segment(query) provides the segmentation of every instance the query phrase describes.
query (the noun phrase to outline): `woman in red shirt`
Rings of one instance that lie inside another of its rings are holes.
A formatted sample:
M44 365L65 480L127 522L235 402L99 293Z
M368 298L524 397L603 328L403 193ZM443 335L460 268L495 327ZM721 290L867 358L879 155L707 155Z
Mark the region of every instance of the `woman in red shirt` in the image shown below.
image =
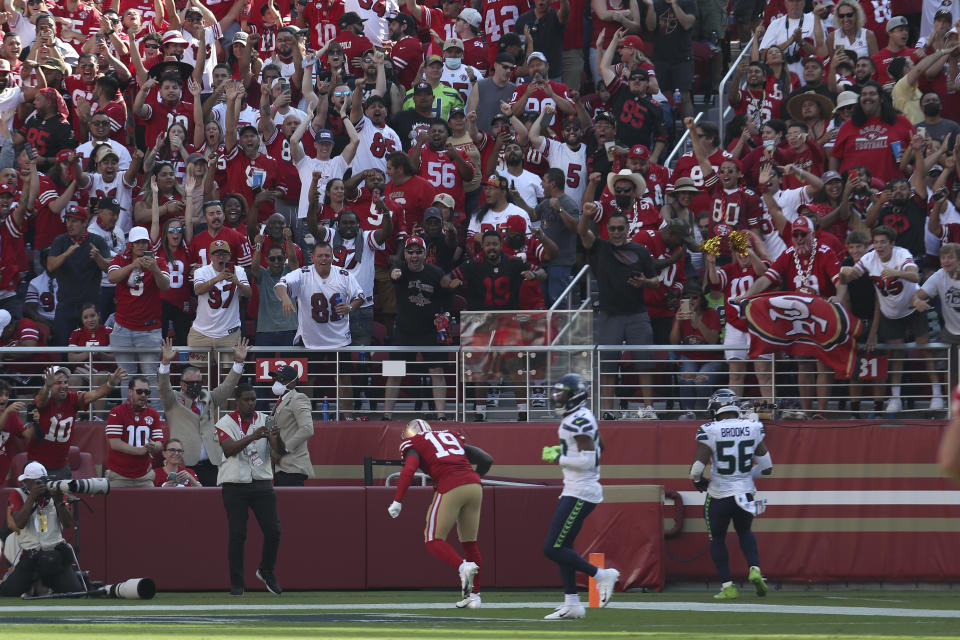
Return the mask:
M73 369L73 374L70 378L70 387L83 388L95 388L105 383L115 367L114 357L107 348L110 343L110 330L102 324L95 303L87 303L82 306L81 317L81 326L73 331L68 342L68 346L99 347L93 354L87 353L67 353L68 361L78 363ZM104 412L106 407L106 398L93 402L93 409L98 413Z
M177 345L185 345L192 320L192 312L196 307L189 284L189 276L188 271L189 261L184 235L184 222L182 218L171 218L161 225L158 219L154 220L151 228L150 239L155 255L162 255L166 262L170 279L170 289L160 291L159 295L162 301L161 308L161 335L166 337L172 323Z
M670 335L670 344L697 345L705 345L718 344L721 324L717 311L708 307L699 281L691 279L686 282L680 307L676 313ZM681 353L680 396L681 408L685 411L679 419L696 419L695 408L703 411L706 407L705 400L712 392L716 383L717 373L721 366L720 350L714 351L690 351Z
M193 470L183 465L183 445L180 440L170 438L163 443L162 454L164 463L160 466L154 469L154 487L179 487L183 486L196 487L202 486Z

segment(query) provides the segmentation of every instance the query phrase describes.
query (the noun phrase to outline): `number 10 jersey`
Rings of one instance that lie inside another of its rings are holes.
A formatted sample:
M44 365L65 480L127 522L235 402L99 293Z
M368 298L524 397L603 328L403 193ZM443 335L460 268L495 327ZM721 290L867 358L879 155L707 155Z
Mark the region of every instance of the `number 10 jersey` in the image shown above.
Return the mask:
M408 451L412 449L419 455L421 470L433 478L438 493L445 493L459 486L481 482L480 476L476 472L467 457L463 444L465 439L461 435L442 430L424 432L402 441L400 445L401 458L405 459Z
M711 472L708 493L712 498L723 498L757 491L751 473L755 450L765 438L764 428L761 422L736 418L707 423L699 427L696 436L698 443L706 444L711 450Z

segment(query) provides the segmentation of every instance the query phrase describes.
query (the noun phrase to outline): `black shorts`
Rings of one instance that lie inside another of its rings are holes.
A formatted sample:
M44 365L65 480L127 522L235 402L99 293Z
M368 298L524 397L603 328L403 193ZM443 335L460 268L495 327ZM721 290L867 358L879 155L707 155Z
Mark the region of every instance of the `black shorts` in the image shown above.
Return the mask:
M405 360L407 364L407 375L422 375L428 373L429 369L443 366L440 362L447 354L441 353L420 352L421 351L393 351L389 353L389 359L396 361ZM394 347L407 346L414 347L437 346L436 333L416 335L397 333L394 339ZM422 360L417 359L422 353Z
M929 326L925 314L915 311L905 317L897 319L889 319L881 314L879 319L877 335L880 343L896 340L910 341L920 336L927 336L929 332Z

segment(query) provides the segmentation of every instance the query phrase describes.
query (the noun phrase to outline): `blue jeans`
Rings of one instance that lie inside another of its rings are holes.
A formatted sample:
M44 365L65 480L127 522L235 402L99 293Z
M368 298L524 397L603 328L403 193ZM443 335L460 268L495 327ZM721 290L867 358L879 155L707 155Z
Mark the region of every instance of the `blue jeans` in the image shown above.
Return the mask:
M136 331L116 324L110 336L110 344L115 353L117 366L123 368L130 377L138 373L145 376L151 389L156 390L157 386L157 372L162 341L161 329L142 331ZM156 395L151 399L151 406L159 410L159 401Z
M72 303L68 302L58 301L55 313L53 329L53 339L51 344L59 346L64 346L68 344L71 333L81 325L81 310L83 302Z
M688 360L681 355L681 369L682 375L707 375L705 382L686 381L681 378L678 379L677 389L681 397L680 405L684 411L702 410L706 409L706 403L702 401L710 396L715 385L717 377L716 373L720 370L722 361L718 360L703 362L696 362Z
M287 331L282 331L264 332L258 331L255 335L255 340L256 346L280 346L285 347L292 346L296 334L296 330L291 330Z
M542 286L548 308L553 305L572 280L572 266L566 265L560 265L556 266L546 265L545 267L548 277L546 281ZM562 309L568 309L566 301L563 301L558 308Z

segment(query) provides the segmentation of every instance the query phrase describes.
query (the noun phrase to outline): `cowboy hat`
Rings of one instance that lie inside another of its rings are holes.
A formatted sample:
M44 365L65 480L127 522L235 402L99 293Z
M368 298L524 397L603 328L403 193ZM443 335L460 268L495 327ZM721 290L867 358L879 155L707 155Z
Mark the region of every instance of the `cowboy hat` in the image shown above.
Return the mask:
M614 186L617 181L626 180L633 182L636 192L638 198L643 196L647 190L646 184L644 178L639 174L633 172L628 169L623 169L617 173L608 173L607 178L607 186L611 194L615 192Z
M803 121L804 119L801 114L801 107L803 102L807 100L812 100L820 106L822 118L827 119L832 115L835 105L831 99L821 94L814 91L808 91L796 95L789 99L786 105L786 111L793 120Z

